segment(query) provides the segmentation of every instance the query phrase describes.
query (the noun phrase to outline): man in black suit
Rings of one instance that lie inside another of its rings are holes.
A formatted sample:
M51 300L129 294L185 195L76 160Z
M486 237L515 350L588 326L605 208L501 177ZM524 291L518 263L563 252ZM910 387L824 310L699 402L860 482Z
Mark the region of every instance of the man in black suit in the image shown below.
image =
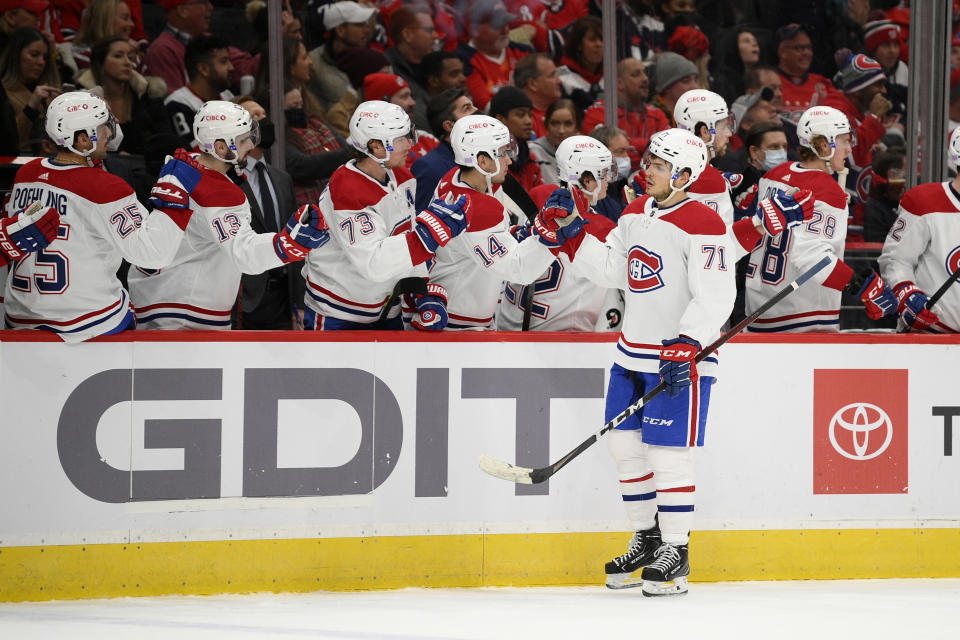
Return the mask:
M240 98L239 102L260 125L262 143L248 154L246 162L239 167L246 179L240 184L250 204L252 214L251 228L258 233L274 233L280 231L297 207L292 180L289 174L268 164L264 158L264 152L274 141L274 130L264 108L251 98ZM298 320L306 285L300 271L300 263L292 263L257 274L242 275L240 295L235 313L234 329L278 330L303 328Z

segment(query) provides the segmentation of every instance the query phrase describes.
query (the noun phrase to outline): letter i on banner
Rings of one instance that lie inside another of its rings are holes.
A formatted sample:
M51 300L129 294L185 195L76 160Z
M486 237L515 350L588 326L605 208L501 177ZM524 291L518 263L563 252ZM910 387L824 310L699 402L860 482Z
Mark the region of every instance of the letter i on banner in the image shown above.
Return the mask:
M908 371L904 369L860 369L814 370L813 481L813 494L904 494L908 492Z

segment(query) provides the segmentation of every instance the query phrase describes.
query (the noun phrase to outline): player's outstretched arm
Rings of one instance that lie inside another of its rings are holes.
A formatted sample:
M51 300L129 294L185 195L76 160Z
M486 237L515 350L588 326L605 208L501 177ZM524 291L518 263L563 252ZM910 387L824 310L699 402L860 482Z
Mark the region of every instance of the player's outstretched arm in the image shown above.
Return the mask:
M319 208L313 204L302 205L291 217L283 230L274 236L274 249L278 257L285 263L289 263L305 259L310 250L320 247L327 243L330 237L326 224Z
M29 253L43 249L47 246L57 237L60 221L60 215L54 208L45 208L38 202L27 207L25 211L16 216L0 220L0 267L12 260L16 260Z

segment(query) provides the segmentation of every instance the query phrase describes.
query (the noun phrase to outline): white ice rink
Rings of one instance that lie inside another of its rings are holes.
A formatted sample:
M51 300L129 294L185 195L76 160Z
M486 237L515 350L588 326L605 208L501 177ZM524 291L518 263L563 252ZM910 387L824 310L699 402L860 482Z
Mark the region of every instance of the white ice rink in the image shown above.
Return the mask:
M642 639L685 640L735 638L869 640L915 638L926 640L960 637L960 579L918 580L759 582L692 584L689 595L658 599L642 597L638 588L614 592L601 587L554 588L412 589L395 591L232 596L130 598L63 602L0 604L0 638L7 640L57 639L86 640L171 638L178 640L225 638L316 638L341 640L484 639Z

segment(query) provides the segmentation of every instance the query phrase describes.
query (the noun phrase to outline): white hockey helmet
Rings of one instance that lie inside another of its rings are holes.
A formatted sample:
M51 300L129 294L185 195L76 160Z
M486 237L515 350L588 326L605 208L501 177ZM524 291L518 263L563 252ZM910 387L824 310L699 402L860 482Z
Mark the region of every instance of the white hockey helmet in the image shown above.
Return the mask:
M953 130L950 136L948 146L948 157L949 165L954 171L958 171L960 166L960 126L959 126Z
M671 174L671 191L675 193L682 190L674 187L674 182L684 170L689 171L691 177L684 188L689 188L700 176L707 166L708 154L706 143L691 132L683 129L675 128L657 132L651 136L648 148L644 156L643 167L646 171L649 165L651 157L660 158L670 166Z
M835 154L837 137L844 134L849 134L852 147L856 145L856 134L852 129L846 116L840 110L827 106L815 106L805 111L801 116L797 125L797 133L800 145L812 149L822 160L830 160ZM830 153L827 157L820 156L813 145L813 139L818 136L824 136L830 147Z
M734 121L723 98L714 92L702 89L694 89L686 92L678 99L673 112L677 127L697 134L697 125L702 123L707 127L711 135L710 140L706 145L713 150L714 141L718 127L726 126L732 134L734 130Z
M394 142L397 138L407 136L414 145L417 139L416 129L412 125L409 116L399 105L379 100L373 100L360 103L349 120L349 136L347 140L354 148L382 164L387 164L394 149ZM381 159L371 154L367 143L373 140L381 142L387 151L386 157Z
M117 124L105 101L97 95L83 91L74 91L61 94L52 100L46 111L46 132L57 146L64 147L75 153L88 157L94 150L80 151L74 147L76 133L82 132L86 133L95 147L98 141L98 130L101 125L106 125L109 130L109 141L116 135Z
M222 161L237 165L242 157L260 143L259 125L245 108L232 102L219 100L213 100L204 103L195 116L193 126L194 137L201 151L212 155ZM215 151L215 143L219 140L223 141L233 153L231 158L222 157Z
M507 145L507 153L513 160L516 156L516 142L506 125L495 118L484 115L475 114L461 118L455 122L450 135L450 142L453 149L456 164L477 169L488 178L500 172L501 149ZM490 174L480 168L477 157L482 151L495 161L495 170Z
M581 135L574 135L563 140L558 146L555 154L560 181L573 185L577 185L583 188L581 178L585 172L589 172L598 184L593 191L584 190L590 197L591 203L595 204L604 179L614 179L616 168L610 151L604 144L592 137Z

